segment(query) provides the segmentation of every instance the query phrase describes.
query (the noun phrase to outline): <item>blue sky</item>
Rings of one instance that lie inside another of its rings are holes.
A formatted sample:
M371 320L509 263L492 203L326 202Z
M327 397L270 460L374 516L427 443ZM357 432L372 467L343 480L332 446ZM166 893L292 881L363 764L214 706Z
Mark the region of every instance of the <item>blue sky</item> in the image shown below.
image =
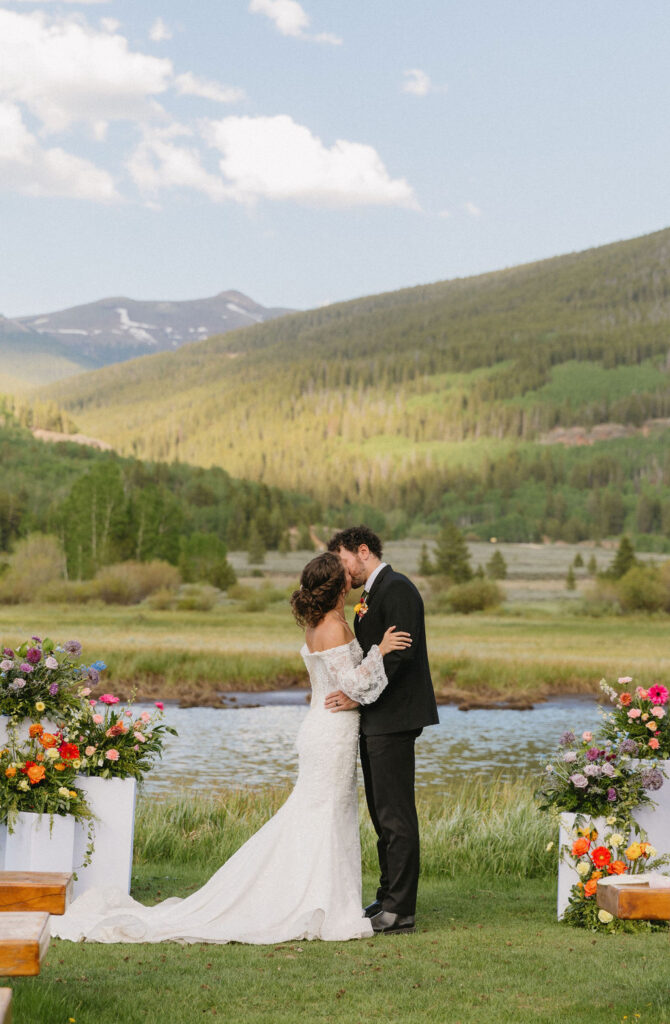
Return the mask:
M0 312L9 317L45 312L111 295L150 299L188 299L235 287L264 304L308 308L337 300L495 269L653 231L670 225L669 189L670 20L665 2L510 0L300 0L156 0L0 0Z

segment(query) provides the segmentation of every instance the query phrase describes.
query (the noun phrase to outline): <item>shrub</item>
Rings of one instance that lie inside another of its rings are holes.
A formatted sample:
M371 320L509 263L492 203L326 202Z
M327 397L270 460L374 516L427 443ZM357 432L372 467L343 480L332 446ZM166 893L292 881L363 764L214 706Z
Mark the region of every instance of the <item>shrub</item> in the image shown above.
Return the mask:
M65 558L61 543L56 537L38 533L32 533L17 542L9 560L9 566L0 579L0 603L15 604L28 602L35 599L37 590L53 581L64 579L65 574Z
M97 599L98 595L96 583L92 580L78 580L74 581L66 580L54 580L37 589L34 600L47 603L66 603L83 604Z
M444 594L444 600L448 608L455 612L465 614L498 606L504 599L504 593L496 582L489 580L477 578L467 582L453 586Z
M507 579L507 564L501 551L498 548L492 555L486 566L487 575L492 579Z
M618 582L617 587L621 605L624 611L644 611L651 612L669 608L670 595L661 575L655 567L646 567L636 566L628 571Z
M98 595L105 603L126 605L139 603L155 591L171 587L176 588L180 581L179 571L175 567L166 562L155 560L150 562L140 562L130 561L107 566L97 572L94 583Z
M208 611L212 609L218 601L221 592L211 585L203 584L187 584L181 588L177 597L176 608L181 611Z

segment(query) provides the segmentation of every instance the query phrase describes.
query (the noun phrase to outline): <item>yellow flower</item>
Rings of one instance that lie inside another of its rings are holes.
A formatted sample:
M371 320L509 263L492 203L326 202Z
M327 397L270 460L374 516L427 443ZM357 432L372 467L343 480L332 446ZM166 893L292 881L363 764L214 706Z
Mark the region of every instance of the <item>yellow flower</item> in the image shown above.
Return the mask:
M56 748L49 748L46 752L46 758L49 760L56 760L61 756Z
M553 848L554 844L554 842L552 841L548 843L548 844L546 847L546 852L548 852Z
M617 833L615 833L610 836L609 842L610 846L616 849L623 843L624 837Z
M58 790L58 795L64 798L69 799L70 795L70 791L65 787L60 787Z
M35 705L35 709L39 712L43 712L45 709L45 705L42 701L38 701Z
M640 844L634 841L628 848L625 852L626 857L630 860L635 860L639 858L642 854L642 849Z
M590 865L586 862L582 861L578 863L576 870L578 874L583 877L587 875L590 870Z
M604 909L600 909L598 912L598 917L601 922L605 924L610 923L613 919L613 915Z
M76 769L80 768L81 762L79 759L74 759L71 763L72 763L72 768Z
M358 602L354 607L354 612L357 616L358 615L362 607L362 603Z
M614 816L611 816L607 817L606 822L609 825L614 825L616 822L616 817Z
M77 799L77 795L76 791L70 791L69 794L70 798L74 800L75 799Z

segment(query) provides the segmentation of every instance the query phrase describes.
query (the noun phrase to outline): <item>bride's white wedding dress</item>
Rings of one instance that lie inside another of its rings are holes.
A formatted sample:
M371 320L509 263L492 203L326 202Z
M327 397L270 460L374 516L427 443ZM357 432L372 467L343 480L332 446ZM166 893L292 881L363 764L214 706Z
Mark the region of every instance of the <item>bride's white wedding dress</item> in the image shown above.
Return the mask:
M65 939L104 942L155 942L164 941L268 944L297 939L345 940L373 935L370 922L361 915L361 871L356 768L359 715L357 711L333 713L324 708L324 697L340 688L364 704L374 702L387 684L381 653L376 645L365 658L356 639L346 645L311 654L305 644L301 652L309 673L312 690L311 706L298 731L299 772L296 786L283 807L196 892L185 899L172 898L148 908L119 890L98 888L88 890L72 903L64 916L52 918L52 934Z

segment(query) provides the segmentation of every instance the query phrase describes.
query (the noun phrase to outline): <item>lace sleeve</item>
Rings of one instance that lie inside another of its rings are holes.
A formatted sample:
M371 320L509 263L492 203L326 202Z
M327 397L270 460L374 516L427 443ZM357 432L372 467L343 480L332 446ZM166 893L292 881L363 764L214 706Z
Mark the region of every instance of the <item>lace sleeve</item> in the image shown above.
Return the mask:
M334 685L334 689L340 689L352 699L363 705L371 704L377 700L387 685L387 679L384 668L383 658L378 647L374 645L366 656L356 665L357 657L351 647L334 650L328 660L328 669ZM358 647L358 658L361 653Z

